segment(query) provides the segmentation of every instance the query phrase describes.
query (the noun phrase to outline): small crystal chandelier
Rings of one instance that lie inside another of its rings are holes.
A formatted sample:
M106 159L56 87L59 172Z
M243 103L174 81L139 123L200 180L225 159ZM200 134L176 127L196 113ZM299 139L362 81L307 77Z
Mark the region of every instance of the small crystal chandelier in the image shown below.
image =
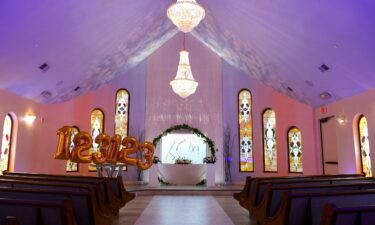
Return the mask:
M200 22L205 16L205 11L203 7L194 0L177 0L177 2L173 4L168 8L167 13L167 14L169 18L182 32L187 33L193 30Z
M189 52L185 50L185 33L184 35L184 50L180 50L180 58L177 73L175 79L170 82L170 86L171 85L174 92L180 96L180 97L185 98L189 96L195 92L198 85L198 82L196 82L193 76L190 65L189 60Z

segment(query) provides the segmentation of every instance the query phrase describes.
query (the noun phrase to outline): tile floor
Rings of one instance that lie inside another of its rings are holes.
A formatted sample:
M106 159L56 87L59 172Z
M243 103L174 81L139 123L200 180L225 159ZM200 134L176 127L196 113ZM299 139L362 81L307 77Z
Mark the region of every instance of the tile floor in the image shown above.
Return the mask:
M239 206L238 202L230 196L140 196L137 197L120 210L119 216L113 224L116 225L194 225L248 225L255 223L250 221L247 211Z

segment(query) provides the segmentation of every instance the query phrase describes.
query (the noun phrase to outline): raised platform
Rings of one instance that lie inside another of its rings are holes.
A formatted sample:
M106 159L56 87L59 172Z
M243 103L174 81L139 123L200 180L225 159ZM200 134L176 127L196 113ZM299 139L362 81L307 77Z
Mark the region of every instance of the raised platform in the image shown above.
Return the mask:
M243 186L218 186L214 187L198 186L177 186L169 185L157 187L150 187L146 185L126 185L127 191L131 192L136 193L137 196L162 195L202 195L225 196L231 196L236 193L242 190Z

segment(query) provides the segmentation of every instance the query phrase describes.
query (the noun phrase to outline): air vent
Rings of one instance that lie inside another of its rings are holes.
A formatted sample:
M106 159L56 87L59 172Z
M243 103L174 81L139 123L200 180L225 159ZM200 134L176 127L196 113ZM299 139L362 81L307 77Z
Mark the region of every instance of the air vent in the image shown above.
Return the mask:
M73 90L75 91L77 91L82 87L78 86Z
M331 69L325 64L322 64L319 68L319 69L321 72L325 72Z
M40 94L43 98L47 98L46 99L51 97L52 95L52 93L50 91L46 90L40 93L42 94Z
M39 70L40 69L45 72L49 70L50 68L50 67L47 63L43 63L43 64L39 66Z
M312 87L314 86L314 83L311 81L308 80L304 82L309 86Z
M291 87L287 87L287 89L289 92L293 92L294 91Z
M323 100L326 100L331 98L333 96L331 94L327 92L324 92L320 94L320 98Z

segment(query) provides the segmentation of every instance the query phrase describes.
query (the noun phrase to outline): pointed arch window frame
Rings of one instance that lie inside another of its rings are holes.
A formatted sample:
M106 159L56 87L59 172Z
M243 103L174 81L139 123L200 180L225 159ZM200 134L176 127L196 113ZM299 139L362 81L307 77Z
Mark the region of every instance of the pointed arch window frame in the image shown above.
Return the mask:
M245 88L241 88L243 89L240 89L237 95L237 113L238 133L238 139L239 155L238 159L239 167L239 172L242 173L251 173L255 172L255 168L254 151L253 145L254 141L253 134L253 97L252 93L249 89ZM252 166L252 170L242 170L241 161L241 132L240 115L241 111L240 110L240 94L245 91L247 91L250 95L250 101L249 103L250 107L250 111L251 135L252 148L251 150Z
M92 115L94 111L99 111L101 112L103 116L102 121L102 133L104 133L105 129L105 115L104 111L100 108L95 108L91 111L90 116L90 134L92 134ZM97 169L95 167L91 167L89 163L88 167L88 171L91 172L97 172ZM95 140L93 136L92 138L93 138L92 146L93 145ZM92 152L92 147L91 145L90 152Z
M10 129L9 146L8 153L7 166L6 171L9 171L10 167L11 157L12 151L13 153L13 149L12 142L13 144L14 127L14 119L11 113L7 113L5 117L4 116L2 132L4 133L4 127L6 118L9 118L10 120ZM2 148L0 150L2 150L3 146L4 143L2 142L0 147ZM1 175L4 170L2 171L0 171L0 173Z
M68 170L68 163L72 161L69 160L69 158L66 163L66 173L70 173L79 172L80 163L79 165L79 163L74 163L77 165L77 169L75 170ZM73 129L76 129L79 133L80 131L80 130L78 126L73 126L72 125ZM72 139L71 141L73 141Z
M296 126L291 126L287 131L287 150L288 168L288 173L297 174L303 174L303 146L302 137L302 133L301 129L300 129ZM301 172L295 171L291 171L291 166L290 168L291 163L290 154L290 150L289 133L294 129L298 129L299 133L300 131L301 139L301 151L302 157L301 155L302 166L302 170Z
M366 119L367 128L368 130L368 122L367 117L363 114L359 115L359 116L356 124L358 133L358 143L359 147L360 159L361 173L365 174L367 176L365 172L364 171L364 165L362 153L362 146L361 135L360 124L362 119ZM371 168L371 176L369 177L373 177L372 170L372 166ZM370 154L370 165L372 161L372 159ZM370 150L369 148L371 154L371 147Z
M126 92L128 97L127 114L127 123L126 134L128 137L129 133L129 128L130 108L130 104L131 98L129 90L128 90L125 88L121 88L117 90L115 96L115 112L114 129L114 134L117 134L116 129L117 131L117 124L116 120L117 114L117 102L118 94L120 91L124 91ZM128 170L128 166L126 166L121 170L126 171Z
M278 158L277 145L278 147L277 140L277 119L276 112L273 108L269 107L269 108L264 109L261 115L262 119L262 146L263 164L263 172L266 173L278 173ZM269 110L273 111L273 112L275 116L275 126L274 124L275 130L275 135L276 153L275 151L276 159L276 170L274 171L270 170L266 170L266 165L265 150L266 152L265 143L265 133L264 120L264 116L267 111L271 111Z

